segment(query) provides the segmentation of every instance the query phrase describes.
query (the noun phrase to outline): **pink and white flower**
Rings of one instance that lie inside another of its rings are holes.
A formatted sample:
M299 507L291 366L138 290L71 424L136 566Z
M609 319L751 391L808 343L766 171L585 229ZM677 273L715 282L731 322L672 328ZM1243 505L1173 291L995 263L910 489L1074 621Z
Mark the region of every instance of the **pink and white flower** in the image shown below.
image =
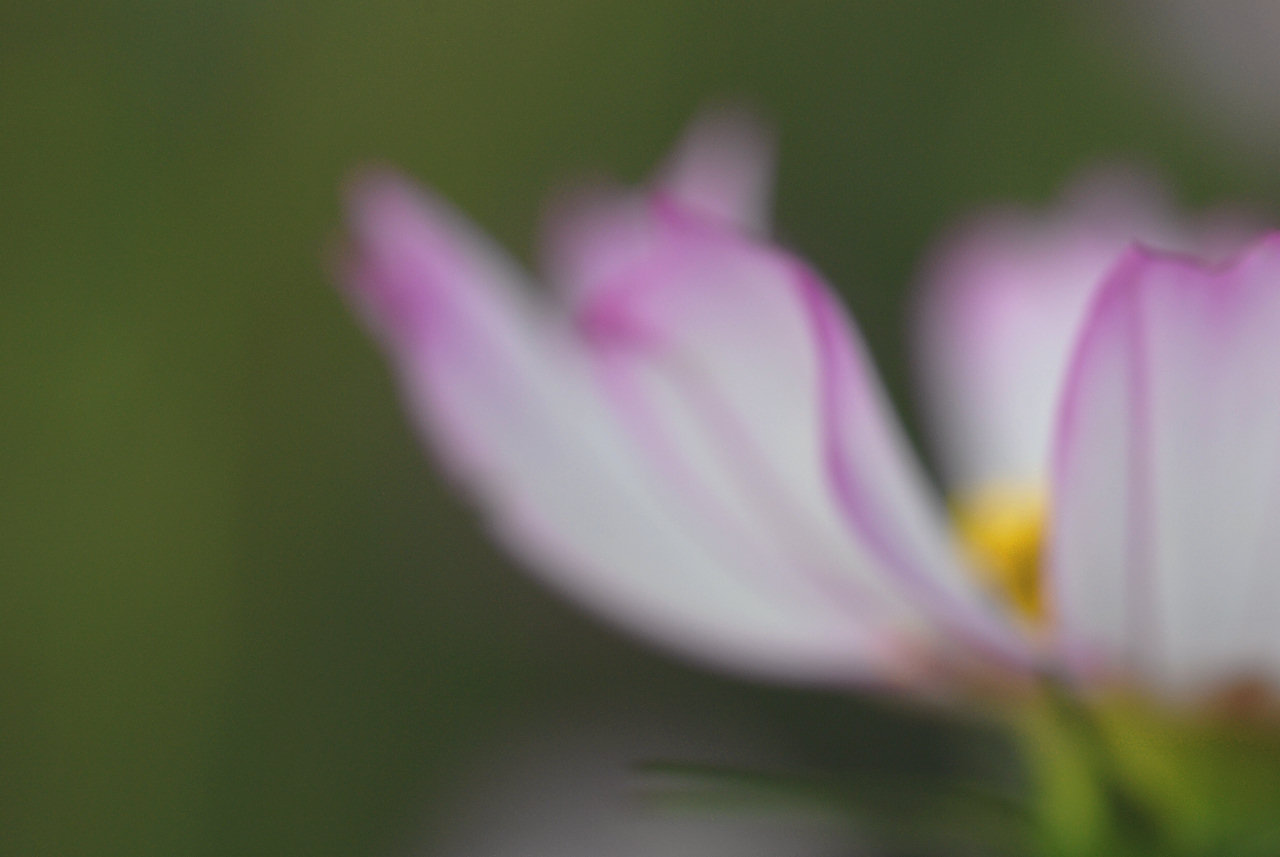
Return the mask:
M1049 215L993 215L961 231L928 266L922 309L920 366L944 472L960 501L954 522L905 441L853 322L816 270L766 239L771 146L748 122L721 116L698 123L647 191L601 193L559 210L546 236L548 289L540 288L444 202L389 174L363 178L350 196L352 241L343 283L392 357L410 413L448 471L482 508L499 540L553 587L652 642L719 667L780 680L886 684L934 691L956 676L980 671L1018 680L1051 668L1085 681L1122 676L1168 692L1250 676L1280 680L1280 532L1270 521L1280 510L1280 237L1267 237L1219 268L1133 243L1221 254L1229 235L1209 223L1175 223L1146 191L1100 178ZM1028 577L1035 597L1019 596L1016 576Z

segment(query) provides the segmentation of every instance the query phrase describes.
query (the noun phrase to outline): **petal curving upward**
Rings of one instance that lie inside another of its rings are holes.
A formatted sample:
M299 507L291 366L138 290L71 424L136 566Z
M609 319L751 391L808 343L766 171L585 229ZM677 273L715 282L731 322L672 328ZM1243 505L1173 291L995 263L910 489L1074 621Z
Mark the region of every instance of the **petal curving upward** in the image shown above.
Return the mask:
M1248 679L1280 680L1280 529L1274 524L1280 512L1280 235L1271 235L1226 268L1214 269L1180 258L1135 248L1124 257L1100 293L1075 352L1056 429L1051 532L1051 604L1063 643L1077 668L1105 667L1177 691Z
M511 265L445 207L394 180L380 179L359 186L351 206L355 248L346 280L353 295L384 340L397 369L410 412L455 478L471 493L509 548L560 590L646 638L718 666L781 679L835 681L900 678L906 653L890 635L899 631L861 620L828 592L782 573L779 565L750 552L751 533L709 525L690 486L668 478L609 395L598 365L568 320L535 301Z
M723 109L706 113L693 122L644 193L609 185L588 187L558 201L548 216L543 243L548 280L572 295L610 279L651 252L658 225L651 218L650 196L664 197L699 216L751 234L761 234L768 230L773 171L773 135L744 110Z
M1019 647L1006 625L992 614L961 568L929 492L891 416L864 351L827 287L800 262L671 202L654 203L655 242L650 256L607 283L593 287L578 313L618 405L661 470L697 500L708 524L727 533L795 586L808 586L850 612L851 620L885 634L921 639L944 634L969 653L1015 659Z
M1087 174L1069 187L1057 209L1041 215L1016 209L989 213L963 226L936 251L922 278L916 348L922 401L948 482L965 494L993 484L1038 485L1045 478L1056 398L1075 337L1091 297L1113 262L1131 242L1225 259L1251 233L1240 218L1220 213L1197 223L1176 223L1169 203L1152 180L1116 168Z
M774 168L774 137L749 110L722 108L704 114L692 123L666 164L659 170L655 185L691 212L750 234L763 234L769 230Z

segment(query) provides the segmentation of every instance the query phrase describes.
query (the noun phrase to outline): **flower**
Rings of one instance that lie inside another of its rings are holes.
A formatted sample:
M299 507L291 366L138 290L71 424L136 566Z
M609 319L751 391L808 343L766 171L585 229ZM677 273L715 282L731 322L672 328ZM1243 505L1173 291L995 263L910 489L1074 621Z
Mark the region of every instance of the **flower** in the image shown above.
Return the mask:
M1123 676L1164 692L1280 672L1280 646L1269 633L1280 613L1280 542L1269 524L1280 496L1280 237L1265 238L1220 268L1130 243L1135 239L1220 254L1236 233L1206 222L1179 226L1141 186L1097 178L1047 217L1007 212L972 223L943 247L924 274L920 362L944 471L958 499L951 517L908 447L854 325L817 271L765 238L771 152L768 139L743 118L720 115L698 122L646 192L605 191L558 208L546 236L548 290L542 291L443 201L389 174L356 181L350 203L352 238L341 281L390 354L410 414L447 470L484 511L498 539L553 587L646 639L718 667L785 681L886 684L930 692L976 670L1017 680L1051 669L1088 683Z

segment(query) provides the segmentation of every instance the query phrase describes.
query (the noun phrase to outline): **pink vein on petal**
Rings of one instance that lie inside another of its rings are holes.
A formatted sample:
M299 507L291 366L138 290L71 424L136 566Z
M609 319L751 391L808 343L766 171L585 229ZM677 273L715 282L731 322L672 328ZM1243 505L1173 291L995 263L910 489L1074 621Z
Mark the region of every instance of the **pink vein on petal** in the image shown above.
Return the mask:
M891 575L885 582L919 608L921 599L932 602L927 609L940 614L955 629L975 639L978 649L999 649L1005 660L1019 660L1021 645L980 604L977 595L970 605L940 585L934 576L941 571L916 568L895 545L904 534L892 531L887 510L877 508L864 486L857 486L836 427L831 418L832 412L848 404L842 389L851 384L865 388L867 382L850 375L860 364L846 346L839 345L849 335L839 326L838 315L817 276L789 256L767 252L741 235L725 231L685 210L678 200L658 192L651 199L656 217L679 239L730 247L734 250L769 259L770 265L782 265L783 279L813 337L811 344L819 373L819 396L814 403L817 429L828 434L818 446L827 450L827 470L838 475L834 487L857 542L863 544L884 562ZM604 290L604 300L591 307L592 327L609 337L651 340L652 334L610 319L629 319L625 305L637 290L654 288L672 278L650 271L634 278L630 288ZM759 457L738 443L729 444L737 449L739 464L759 477L760 469L749 463ZM713 418L720 436L727 442L732 442L735 431L720 418ZM707 398L711 391L704 389L693 397L708 420L707 408L715 404ZM755 478L756 493L777 498L778 492L763 489L759 478Z
M666 374L689 410L722 441L721 450L733 463L729 466L741 477L750 496L770 509L767 517L788 533L804 526L783 500L789 494L728 404L720 400L709 380L700 377L696 367L682 362L660 331L648 328L631 312L627 304L657 289L668 288L687 262L678 251L657 257L615 278L612 284L594 290L594 300L579 307L578 326L594 346L605 377L606 388L617 409L653 459L686 496L696 498L708 523L722 533L722 544L737 541L757 542L756 533L738 527L721 514L716 502L691 471L645 395L630 384L621 366L611 365L625 352L670 370ZM803 574L803 584L839 602L852 619L861 623L875 616L871 594L818 561L797 556L791 572ZM660 196L657 205L671 225L678 203ZM813 544L819 540L799 536L789 540L792 546ZM760 565L757 550L747 566ZM677 225L683 229L691 225L682 218Z
M975 594L970 603L940 582L947 569L922 568L903 554L909 534L894 531L890 513L875 501L871 489L860 480L861 466L849 459L847 445L846 407L870 406L878 397L872 392L863 359L856 354L844 316L816 274L801 264L794 263L794 281L798 296L808 310L819 358L823 431L827 473L847 522L892 572L900 585L921 602L937 618L984 653L1004 662L1026 667L1029 654L1010 629L999 623ZM860 397L851 393L857 387Z

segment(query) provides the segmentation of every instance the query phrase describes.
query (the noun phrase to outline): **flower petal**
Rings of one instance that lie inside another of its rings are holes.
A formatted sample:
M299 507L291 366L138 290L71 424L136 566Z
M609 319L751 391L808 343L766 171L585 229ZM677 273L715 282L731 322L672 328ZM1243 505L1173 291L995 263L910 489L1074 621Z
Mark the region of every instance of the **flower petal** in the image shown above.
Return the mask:
M865 353L825 285L798 261L666 201L655 204L654 222L663 224L651 256L608 284L594 287L579 316L646 446L686 485L694 488L722 526L799 583L806 582L848 609L853 620L906 639L924 640L949 631L961 645L1010 658L1017 646L1007 626L992 614L959 563L924 482L889 414Z
M792 680L850 680L882 670L895 651L819 593L767 570L727 534L703 526L680 487L660 476L604 394L600 375L568 321L537 303L509 264L442 204L416 194L396 181L381 179L360 186L352 203L356 253L346 281L390 350L411 413L455 478L478 500L506 545L557 588L649 639L711 663L741 671Z
M1092 295L1111 264L1132 241L1224 259L1254 230L1222 213L1195 224L1176 224L1168 213L1171 207L1155 183L1135 173L1113 169L1087 174L1069 188L1057 210L1044 215L1018 210L991 212L965 225L936 252L923 277L917 345L922 400L948 481L964 494L994 484L1039 484L1045 477L1056 398L1075 337Z
M651 252L655 229L647 196L662 195L700 216L754 234L768 230L773 168L773 139L763 126L745 111L724 109L703 114L690 126L644 194L607 184L580 190L558 201L548 216L543 245L547 249L545 263L548 279L572 296L597 283L606 282Z
M1280 642L1273 632L1280 620L1280 532L1274 524L1280 507L1280 235L1273 234L1226 269L1215 270L1181 258L1134 249L1120 263L1101 292L1083 332L1066 384L1055 442L1051 550L1051 600L1062 637L1077 666L1105 665L1175 690L1248 678L1280 679Z
M702 114L689 128L665 166L659 172L655 185L691 212L752 234L762 234L769 229L774 163L774 138L748 110L723 108Z

